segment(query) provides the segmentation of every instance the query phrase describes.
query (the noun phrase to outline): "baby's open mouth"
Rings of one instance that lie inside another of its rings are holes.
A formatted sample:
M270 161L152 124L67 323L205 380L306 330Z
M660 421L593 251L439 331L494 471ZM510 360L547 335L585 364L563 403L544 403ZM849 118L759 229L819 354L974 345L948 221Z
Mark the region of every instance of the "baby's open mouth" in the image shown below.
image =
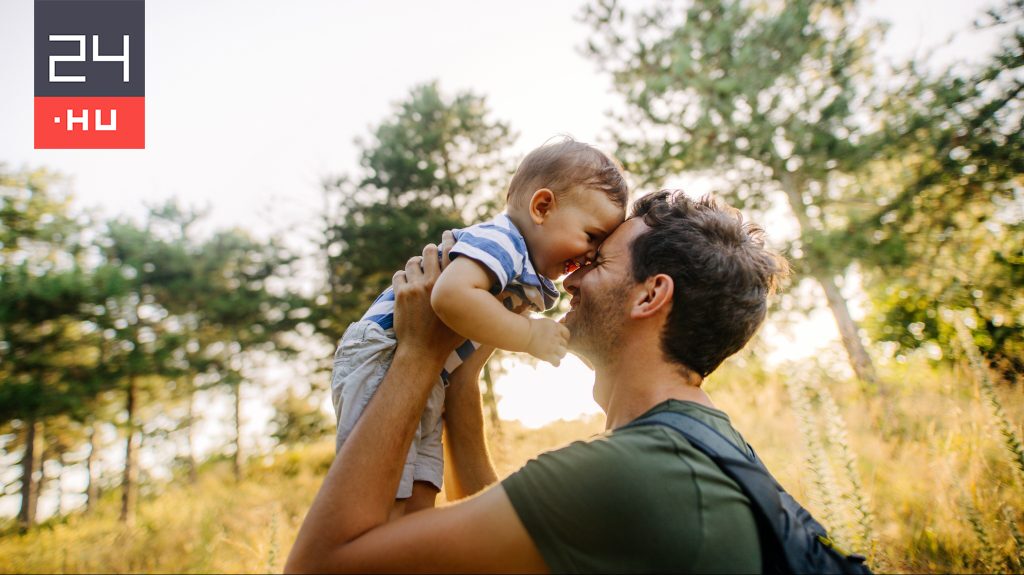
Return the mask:
M583 258L569 258L564 263L563 273L567 275L572 273L580 268L584 265Z

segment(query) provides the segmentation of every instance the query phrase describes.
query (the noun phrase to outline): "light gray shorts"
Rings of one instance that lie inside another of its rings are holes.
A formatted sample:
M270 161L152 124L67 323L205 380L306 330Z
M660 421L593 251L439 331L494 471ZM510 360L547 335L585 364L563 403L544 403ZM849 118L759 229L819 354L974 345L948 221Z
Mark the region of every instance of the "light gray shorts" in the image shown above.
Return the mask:
M396 343L393 330L386 330L373 321L359 321L351 324L345 332L334 358L331 386L333 404L337 418L336 451L340 449L360 418L371 398L376 392L393 360ZM396 498L406 498L411 496L414 481L426 481L441 489L443 474L442 425L441 417L444 403L445 392L442 380L438 374L406 459Z

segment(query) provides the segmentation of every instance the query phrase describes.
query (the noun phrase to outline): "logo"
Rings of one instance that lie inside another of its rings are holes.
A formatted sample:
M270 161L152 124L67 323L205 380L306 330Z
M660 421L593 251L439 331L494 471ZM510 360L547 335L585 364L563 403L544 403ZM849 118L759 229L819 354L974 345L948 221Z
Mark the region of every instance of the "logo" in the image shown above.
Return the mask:
M34 120L36 149L107 149L144 148L145 24L144 0L35 0L34 55Z

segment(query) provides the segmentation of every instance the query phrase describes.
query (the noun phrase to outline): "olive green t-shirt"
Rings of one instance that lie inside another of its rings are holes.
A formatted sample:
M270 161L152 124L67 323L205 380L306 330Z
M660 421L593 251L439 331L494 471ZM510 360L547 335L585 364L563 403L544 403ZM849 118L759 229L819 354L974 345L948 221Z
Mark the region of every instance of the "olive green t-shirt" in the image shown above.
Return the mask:
M501 483L520 518L552 572L632 573L637 572L681 573L696 572L749 573L761 570L761 556L757 529L748 498L719 467L676 432L658 424L606 432L588 441L578 441L556 451L543 453ZM723 412L690 402L670 400L652 408L647 414L668 410L686 413L708 424L741 447L746 445Z

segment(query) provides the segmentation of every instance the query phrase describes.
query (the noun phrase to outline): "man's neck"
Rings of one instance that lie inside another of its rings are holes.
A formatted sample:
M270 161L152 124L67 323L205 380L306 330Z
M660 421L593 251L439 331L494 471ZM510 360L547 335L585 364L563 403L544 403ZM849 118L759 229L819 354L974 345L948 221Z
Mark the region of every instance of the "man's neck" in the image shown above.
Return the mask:
M709 396L700 388L701 378L697 374L678 365L662 360L660 349L655 349L656 353L618 354L623 360L618 365L600 366L595 370L595 388L607 390L608 396L602 403L607 416L605 429L615 429L632 421L655 406L669 399L693 402L715 408Z

